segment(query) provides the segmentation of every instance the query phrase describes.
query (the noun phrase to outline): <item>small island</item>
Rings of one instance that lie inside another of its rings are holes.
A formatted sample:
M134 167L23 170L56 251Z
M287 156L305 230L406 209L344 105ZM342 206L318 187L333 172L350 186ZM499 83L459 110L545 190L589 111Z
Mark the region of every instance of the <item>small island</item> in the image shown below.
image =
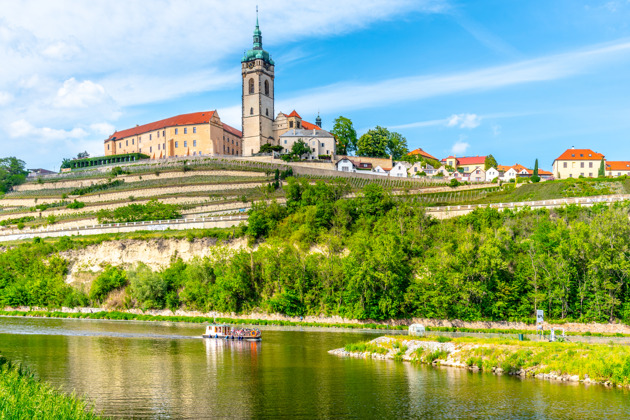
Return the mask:
M630 347L619 344L598 344L579 342L518 341L510 338L486 338L466 337L452 338L441 336L413 337L405 336L383 336L370 341L350 344L342 348L329 351L330 354L346 357L385 359L438 366L446 366L464 368L474 371L480 371L569 382L579 382L585 384L600 384L611 387L630 387Z

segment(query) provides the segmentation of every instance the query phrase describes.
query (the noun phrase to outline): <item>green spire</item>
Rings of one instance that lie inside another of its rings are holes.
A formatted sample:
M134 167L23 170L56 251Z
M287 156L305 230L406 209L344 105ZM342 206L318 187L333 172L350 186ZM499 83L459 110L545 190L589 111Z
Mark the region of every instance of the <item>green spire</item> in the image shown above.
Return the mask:
M269 64L274 65L274 63L267 51L263 50L262 43L262 35L259 27L258 10L258 6L256 9L256 25L255 29L253 33L253 46L251 50L246 51L244 56L241 62L245 62L257 59L262 59Z

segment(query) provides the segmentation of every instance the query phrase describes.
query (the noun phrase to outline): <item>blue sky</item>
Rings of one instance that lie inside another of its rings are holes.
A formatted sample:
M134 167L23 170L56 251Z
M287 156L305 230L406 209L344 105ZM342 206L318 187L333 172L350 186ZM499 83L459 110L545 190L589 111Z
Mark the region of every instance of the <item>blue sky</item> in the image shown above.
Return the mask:
M630 160L630 0L478 1L419 0L271 1L138 1L0 0L0 140L4 156L18 156L30 167L58 169L61 159L87 149L93 155L103 154L102 142L114 131L183 113L217 109L223 121L240 129L240 61L243 51L251 46L256 3L259 7L264 46L276 61L276 112L297 110L305 120L313 122L319 110L327 130L339 114L351 118L359 134L379 124L404 134L411 150L419 146L437 157L493 154L501 164L519 163L531 167L537 157L542 168L550 169L554 158L571 146L596 150L611 160Z

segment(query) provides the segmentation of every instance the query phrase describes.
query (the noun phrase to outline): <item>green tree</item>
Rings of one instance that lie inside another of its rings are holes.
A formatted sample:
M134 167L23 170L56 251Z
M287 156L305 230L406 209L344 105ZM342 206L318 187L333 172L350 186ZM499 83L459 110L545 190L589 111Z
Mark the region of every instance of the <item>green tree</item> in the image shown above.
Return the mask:
M399 133L395 132L390 132L387 145L387 149L388 153L392 156L394 160L399 160L408 153L407 142L406 138Z
M28 173L25 169L25 162L14 157L0 158L0 192L5 193L9 191L15 186L24 182Z
M300 139L294 143L291 150L291 154L300 159L305 155L310 154L312 151L310 147L301 139Z
M361 136L357 142L357 155L361 156L380 157L386 158L391 155L394 160L399 160L408 153L406 138L399 133L391 132L386 128L378 126Z
M357 148L357 134L354 128L351 120L340 115L334 122L334 126L331 132L335 137L337 144L337 154L344 155L354 152Z
M485 160L484 170L488 170L490 168L497 168L498 164L495 158L491 154L487 156Z
M605 165L604 158L602 158L601 161L600 166L598 172L598 177L605 177Z
M535 183L539 182L540 180L538 168L538 159L536 159L532 177L531 176L531 181Z

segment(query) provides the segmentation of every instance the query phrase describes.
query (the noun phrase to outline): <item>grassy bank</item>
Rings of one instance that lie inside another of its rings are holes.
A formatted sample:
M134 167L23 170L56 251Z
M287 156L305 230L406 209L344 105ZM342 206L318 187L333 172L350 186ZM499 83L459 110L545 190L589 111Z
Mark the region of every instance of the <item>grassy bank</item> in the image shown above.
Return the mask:
M393 325L385 323L347 323L294 321L284 320L254 319L174 315L172 316L144 314L140 314L118 311L102 311L91 313L73 313L50 310L50 311L37 310L33 311L0 310L0 316L6 316L52 318L87 319L126 320L156 322L218 323L259 325L334 328L386 330L408 330L408 325ZM433 332L473 333L514 335L521 334L534 334L535 330L518 329L476 328L454 327L433 327L427 326L426 331ZM568 336L617 337L630 337L630 334L611 333L575 332L564 332ZM549 335L549 331L545 330L542 334Z
M485 339L466 337L457 338L435 337L415 338L390 336L383 337L367 342L349 344L332 353L364 357L368 356L419 363L450 366L528 377L587 383L599 383L611 386L630 387L630 347L625 345L605 344L519 341L505 338Z
M0 356L0 419L61 419L65 420L72 419L101 419L84 400L73 395L68 396L60 392L48 384L37 379L23 367L10 363L4 357Z

